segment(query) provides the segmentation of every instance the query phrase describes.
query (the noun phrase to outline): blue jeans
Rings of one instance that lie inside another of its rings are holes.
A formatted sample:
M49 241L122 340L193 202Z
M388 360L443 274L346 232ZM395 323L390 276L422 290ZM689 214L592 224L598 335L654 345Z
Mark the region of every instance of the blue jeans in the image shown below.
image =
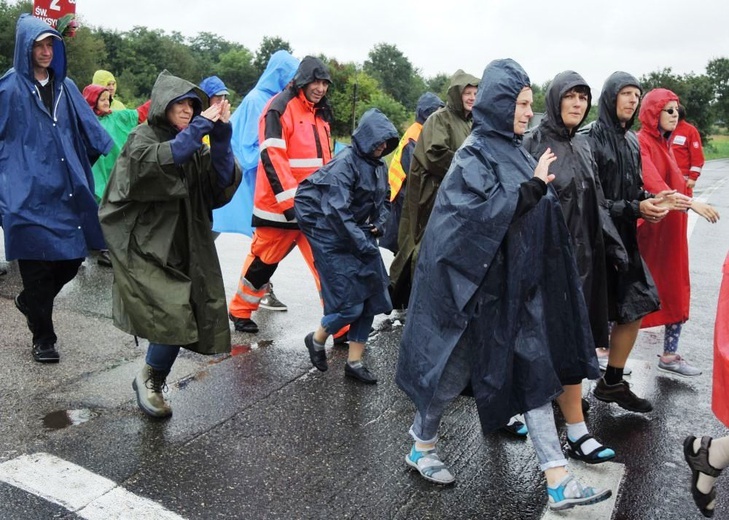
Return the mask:
M460 395L469 383L471 376L471 365L465 343L458 343L447 362L437 388L424 415L417 411L412 425L409 432L415 441L427 444L437 443L437 431L447 405ZM538 408L529 411L524 414L531 441L534 446L541 471L554 467L566 466L567 462L562 451L555 424L551 401Z
M173 365L179 353L180 349L180 345L169 345L150 342L149 345L146 356L146 363L154 369L158 371L166 372L168 373Z
M374 319L374 315L363 315L364 304L358 304L351 307L346 308L338 312L323 316L321 321L321 325L327 333L331 335L337 332L347 325L351 325L347 335L347 340L357 343L366 343Z

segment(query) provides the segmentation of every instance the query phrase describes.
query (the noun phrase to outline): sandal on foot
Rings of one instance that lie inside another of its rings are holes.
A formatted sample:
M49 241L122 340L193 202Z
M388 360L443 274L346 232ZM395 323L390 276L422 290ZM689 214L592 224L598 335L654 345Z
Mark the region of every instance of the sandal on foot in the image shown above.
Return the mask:
M422 477L429 481L441 484L450 484L454 482L455 478L446 465L442 462L434 449L420 451L413 446L410 452L405 456L405 460L408 465L418 471Z
M567 453L571 458L582 461L589 464L596 464L608 461L615 457L615 453L613 449L606 446L600 445L589 453L585 453L582 449L583 444L589 440L595 440L593 436L588 433L584 435L575 441L574 442L567 438Z
M710 465L709 460L709 450L712 442L712 438L708 436L703 436L698 450L694 452L694 447L695 436L687 436L684 441L684 456L692 472L691 487L691 492L695 503L705 517L710 518L714 516L714 509L707 508L712 502L716 500L716 490L713 486L709 493L702 493L697 486L699 474L703 473L711 477L717 478L723 471Z

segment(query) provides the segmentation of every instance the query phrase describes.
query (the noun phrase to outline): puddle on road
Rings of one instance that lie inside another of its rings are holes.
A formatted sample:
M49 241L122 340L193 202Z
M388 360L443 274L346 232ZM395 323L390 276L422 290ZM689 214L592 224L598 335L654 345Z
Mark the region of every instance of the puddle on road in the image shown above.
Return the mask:
M48 429L59 430L71 426L75 426L84 423L97 416L99 412L95 412L89 409L79 409L75 410L61 410L52 412L43 417L43 426Z

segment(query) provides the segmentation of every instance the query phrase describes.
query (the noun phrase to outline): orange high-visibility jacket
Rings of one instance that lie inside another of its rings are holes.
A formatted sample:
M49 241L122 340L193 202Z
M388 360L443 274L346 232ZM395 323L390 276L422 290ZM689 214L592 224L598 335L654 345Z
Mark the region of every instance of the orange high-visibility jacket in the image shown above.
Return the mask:
M300 182L331 159L330 128L323 108L315 105L307 100L302 89L294 90L290 88L273 97L264 110L259 125L260 159L257 172L252 223L254 227L266 226L293 229L298 228L293 209L295 192Z
M695 180L699 177L705 161L700 134L694 126L682 119L678 124L671 136L671 145L673 153L677 163L685 177Z

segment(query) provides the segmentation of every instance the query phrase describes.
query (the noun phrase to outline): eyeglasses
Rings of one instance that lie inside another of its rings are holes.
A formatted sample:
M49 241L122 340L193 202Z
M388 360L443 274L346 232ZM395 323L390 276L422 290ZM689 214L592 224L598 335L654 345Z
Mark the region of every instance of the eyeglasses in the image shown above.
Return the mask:
M661 110L671 115L675 114L673 113L678 113L678 109L676 108L667 108L669 109L665 109Z

